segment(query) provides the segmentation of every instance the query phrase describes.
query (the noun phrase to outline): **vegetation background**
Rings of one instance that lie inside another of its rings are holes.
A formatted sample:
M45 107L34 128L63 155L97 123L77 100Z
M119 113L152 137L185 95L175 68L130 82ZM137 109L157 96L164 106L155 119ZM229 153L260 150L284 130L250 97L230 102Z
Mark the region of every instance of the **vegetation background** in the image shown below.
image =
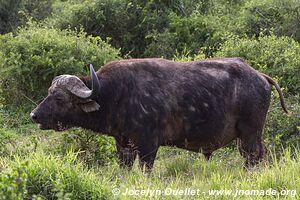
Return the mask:
M154 196L153 199L233 199L233 195L222 193L212 195L210 190L267 190L271 188L278 191L291 190L289 194L259 195L240 194L235 199L300 199L300 155L299 151L300 127L300 0L81 0L0 0L0 172L0 199L149 199L149 196L113 195L112 189L117 188L123 193L127 189L179 189L192 188L201 190L201 194L195 197L178 195ZM152 174L144 175L135 164L131 172L118 167L113 138L93 134L85 130L73 129L63 133L57 133L50 131L41 131L28 119L29 111L45 96L53 76L66 73L80 75L87 74L86 64L91 63L98 68L111 60L132 58L161 57L181 61L199 60L215 57L240 57L244 59L256 69L270 75L278 81L282 88L290 115L285 115L280 107L277 92L273 93L264 133L268 151L267 158L256 168L249 170L243 169L243 159L239 156L234 143L216 152L210 162L205 162L203 155L173 148L161 148Z

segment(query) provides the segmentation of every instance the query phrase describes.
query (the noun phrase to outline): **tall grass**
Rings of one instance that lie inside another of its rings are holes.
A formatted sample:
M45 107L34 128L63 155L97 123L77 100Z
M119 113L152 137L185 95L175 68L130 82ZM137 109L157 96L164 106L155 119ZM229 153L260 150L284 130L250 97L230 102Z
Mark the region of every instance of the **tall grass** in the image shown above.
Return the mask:
M288 199L300 198L295 192L300 191L300 153L291 148L286 149L281 157L277 157L274 151L269 153L270 160L262 163L258 166L250 170L243 169L243 159L238 155L237 151L219 150L210 162L206 162L202 155L174 149L164 148L160 150L153 172L150 174L142 174L136 163L131 171L120 169L116 163L109 166L95 167L89 170L80 162L76 158L77 153L71 152L65 156L54 156L41 152L34 152L25 157L16 156L13 160L2 158L0 161L0 166L2 169L0 189L0 193L4 199L9 199L9 194L13 197L19 196L21 198L30 199L34 198L51 199L131 199L135 198L140 199L160 199L188 199L192 198L201 199ZM278 192L285 190L289 190L289 195L249 195L250 190L275 190ZM199 191L198 195L179 195L177 190L187 190L186 188L194 189ZM231 195L225 194L211 194L216 190L232 190ZM154 190L156 194L138 194L135 192L142 190ZM157 191L167 192L166 195L157 193ZM111 192L120 192L117 196ZM237 196L236 191L241 191ZM249 190L247 193L242 190ZM11 190L13 193L7 193Z

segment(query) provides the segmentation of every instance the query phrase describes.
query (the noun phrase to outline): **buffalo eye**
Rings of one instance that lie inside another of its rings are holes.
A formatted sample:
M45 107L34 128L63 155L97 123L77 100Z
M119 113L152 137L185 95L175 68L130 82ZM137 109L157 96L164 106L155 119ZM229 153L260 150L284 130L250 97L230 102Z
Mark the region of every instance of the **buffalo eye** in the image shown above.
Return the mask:
M58 94L54 96L54 100L58 103L61 103L65 101L65 99L63 95L60 95Z

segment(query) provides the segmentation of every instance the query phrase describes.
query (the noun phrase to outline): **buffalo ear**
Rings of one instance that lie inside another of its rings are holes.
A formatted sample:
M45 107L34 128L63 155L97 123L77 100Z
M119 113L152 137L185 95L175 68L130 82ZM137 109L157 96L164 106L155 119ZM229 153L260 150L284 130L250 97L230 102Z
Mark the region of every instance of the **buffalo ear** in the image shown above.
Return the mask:
M91 100L92 101L83 102L85 103L80 104L80 106L83 111L89 113L87 112L92 112L96 111L100 109L100 105L95 101Z

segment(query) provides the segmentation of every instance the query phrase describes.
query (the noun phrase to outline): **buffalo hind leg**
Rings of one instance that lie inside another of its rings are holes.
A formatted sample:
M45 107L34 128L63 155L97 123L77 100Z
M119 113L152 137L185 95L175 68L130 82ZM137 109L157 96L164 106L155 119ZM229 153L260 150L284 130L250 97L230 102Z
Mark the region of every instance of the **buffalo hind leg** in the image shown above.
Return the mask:
M241 155L246 159L245 163L245 167L248 168L252 167L260 162L264 158L265 152L265 148L264 143L262 137L262 130L260 129L255 131L250 129L244 126L242 130L241 128L239 139L238 137L238 148Z
M252 142L254 143L245 142L240 140L239 143L239 150L241 155L246 159L245 163L245 167L248 168L252 167L259 163L259 162L263 160L265 154L265 150L263 142L260 138L259 140L255 141Z
M141 169L145 172L151 172L151 171L153 167L154 161L156 157L156 154L158 150L158 148L154 147L151 151L145 150L139 150L139 164Z
M245 166L247 168L251 167L263 160L265 153L265 148L262 135L265 120L270 102L270 88L265 85L265 88L260 88L254 89L250 87L249 90L251 93L258 94L250 98L243 99L247 101L241 106L240 116L236 125L238 136L238 144L239 150L242 156L246 159ZM259 94L253 91L259 91Z
M209 152L205 153L203 153L205 157L206 160L209 161L212 155L212 153L211 152L207 153Z
M144 140L144 142L140 142L138 146L137 147L139 158L139 165L141 169L145 172L151 172L151 170L153 166L159 146L157 141L149 140L151 141Z
M137 154L134 146L127 138L123 137L118 137L117 139L116 137L117 155L119 160L120 166L120 167L129 169L129 171L132 167L136 157L136 153Z

